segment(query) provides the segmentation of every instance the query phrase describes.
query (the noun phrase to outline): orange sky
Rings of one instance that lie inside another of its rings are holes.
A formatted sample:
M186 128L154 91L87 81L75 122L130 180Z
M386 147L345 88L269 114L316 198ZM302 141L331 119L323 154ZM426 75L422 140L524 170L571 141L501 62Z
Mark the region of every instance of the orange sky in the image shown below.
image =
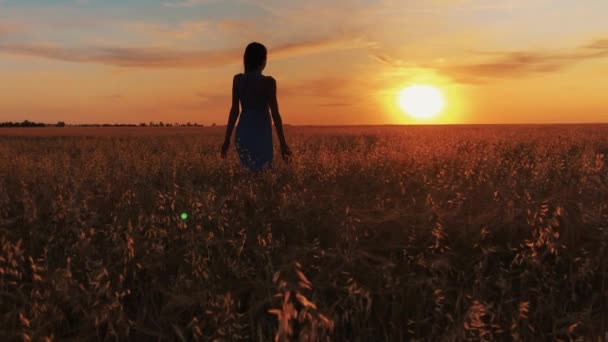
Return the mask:
M0 121L23 121L86 123L192 122L224 124L227 120L232 76L242 70L242 52L249 41L260 41L269 47L269 62L265 73L278 79L280 104L284 122L293 124L517 123L580 122L608 122L608 102L605 94L608 87L608 2L604 0L571 1L561 0L427 0L423 1L389 0L282 1L278 0L60 0L0 0ZM448 104L442 115L430 121L416 121L397 108L397 93L412 83L427 83L443 89Z

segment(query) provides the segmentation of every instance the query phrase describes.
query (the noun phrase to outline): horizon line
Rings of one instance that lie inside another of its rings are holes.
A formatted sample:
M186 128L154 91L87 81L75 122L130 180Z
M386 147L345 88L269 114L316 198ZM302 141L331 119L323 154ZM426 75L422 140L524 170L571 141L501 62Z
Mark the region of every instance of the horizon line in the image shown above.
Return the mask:
M554 125L608 125L608 121L604 122L515 122L485 123L413 123L393 124L389 123L383 124L295 124L283 123L283 126L290 127L381 127L392 126L396 127L405 126L488 126L531 125L536 126L543 125L547 126ZM155 127L173 128L176 126L151 126L146 123L146 126L140 126L141 123L71 123L65 122L65 127L56 127L57 123L48 123L25 120L31 123L47 125L44 127L4 127L0 126L0 128L60 128L71 127L94 128L98 126L108 125L113 126L127 126L140 128ZM226 127L226 124L205 124L197 122L190 122L191 126L187 126L187 123L178 123L180 127L213 128L222 127ZM5 121L0 123L12 123L19 124L25 121L18 122ZM174 125L176 123L163 123Z

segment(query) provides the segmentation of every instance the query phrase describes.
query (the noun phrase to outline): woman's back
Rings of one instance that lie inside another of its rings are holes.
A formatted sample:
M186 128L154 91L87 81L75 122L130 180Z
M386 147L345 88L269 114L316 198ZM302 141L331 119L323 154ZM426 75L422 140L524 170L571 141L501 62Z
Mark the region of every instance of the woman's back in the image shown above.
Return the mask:
M242 163L250 169L255 170L260 170L271 165L273 157L273 152L272 129L267 92L266 79L260 72L255 71L251 71L239 76L237 80L238 96L242 109L237 127L235 140L237 149Z
M262 75L260 71L250 71L239 76L238 82L239 98L243 113L250 112L255 112L264 113L269 115L268 89L266 76Z

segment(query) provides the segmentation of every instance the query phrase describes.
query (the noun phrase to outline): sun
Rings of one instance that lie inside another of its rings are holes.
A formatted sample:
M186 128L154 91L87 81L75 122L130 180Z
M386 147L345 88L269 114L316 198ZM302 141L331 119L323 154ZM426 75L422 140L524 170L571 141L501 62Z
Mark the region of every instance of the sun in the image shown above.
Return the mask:
M399 105L404 112L416 119L432 119L442 112L445 106L445 102L443 92L437 87L429 85L415 85L417 84L406 87L399 93Z

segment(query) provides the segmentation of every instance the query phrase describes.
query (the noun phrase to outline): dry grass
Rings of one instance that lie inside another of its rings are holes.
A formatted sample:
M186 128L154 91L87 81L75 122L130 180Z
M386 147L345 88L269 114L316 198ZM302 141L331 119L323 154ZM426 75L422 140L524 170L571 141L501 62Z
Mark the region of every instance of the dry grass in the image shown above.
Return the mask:
M608 249L608 162L602 153L608 145L608 126L529 127L289 128L287 133L296 157L289 166L279 162L271 172L251 175L238 167L234 153L228 162L217 158L222 129L2 130L0 135L0 339L5 340L295 340L369 341L374 340L572 340L604 337L608 329ZM183 211L191 215L185 222L179 219Z

